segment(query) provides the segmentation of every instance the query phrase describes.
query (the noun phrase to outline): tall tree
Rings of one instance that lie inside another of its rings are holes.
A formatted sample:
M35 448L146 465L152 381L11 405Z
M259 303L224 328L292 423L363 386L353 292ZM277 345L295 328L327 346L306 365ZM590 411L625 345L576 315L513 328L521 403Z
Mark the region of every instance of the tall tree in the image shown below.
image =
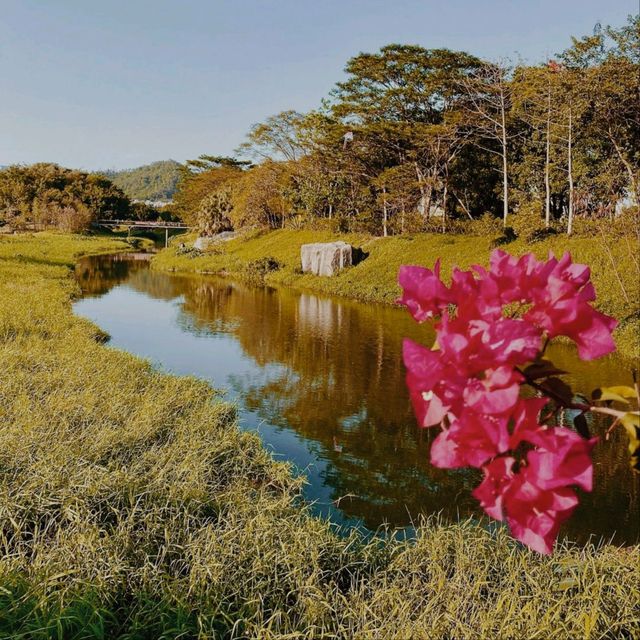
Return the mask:
M198 216L203 198L216 191L224 184L231 183L240 178L243 172L252 163L225 156L202 155L194 160L189 160L180 168L180 176L174 197L174 212L184 221L194 225L198 225Z
M427 49L412 45L388 45L375 54L361 54L350 60L346 65L347 79L336 86L332 112L339 122L351 132L354 142L348 146L354 151L363 150L369 155L368 160L359 162L368 165L367 178L373 180L386 169L407 163L412 164L421 194L421 209L428 217L437 191L441 201L446 200L446 172L458 141L459 127L444 126L449 114L455 111L460 97L460 82L480 66L480 61L469 54L442 49Z
M297 161L302 157L308 147L304 134L305 115L293 110L287 110L273 116L268 117L265 122L253 125L246 137L246 141L239 146L237 152L261 160L276 160Z
M513 96L513 88L511 80L512 69L506 62L484 63L471 75L462 79L461 84L465 94L464 107L468 116L469 127L476 133L476 144L499 158L502 175L503 225L507 226L509 210L509 144L512 138L510 118Z
M513 108L516 117L522 121L527 128L520 149L520 160L517 169L526 192L525 197L535 198L535 190L538 184L538 170L541 163L544 194L544 213L545 227L549 227L551 222L552 178L560 128L560 109L559 104L562 98L559 80L559 65L551 59L547 64L533 67L522 66L516 69L513 90Z

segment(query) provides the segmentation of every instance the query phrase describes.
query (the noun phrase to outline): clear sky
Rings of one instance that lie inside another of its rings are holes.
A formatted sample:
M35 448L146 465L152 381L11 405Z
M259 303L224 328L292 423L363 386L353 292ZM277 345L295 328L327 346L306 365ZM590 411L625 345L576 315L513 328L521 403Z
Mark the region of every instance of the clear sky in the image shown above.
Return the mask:
M570 35L589 35L596 23L621 25L629 14L638 12L637 0L59 0L0 0L0 164L48 161L86 169L131 167L168 157L181 161L203 154L231 154L252 124L284 109L308 110L317 106L341 77L345 60L361 51L373 51L390 41L464 50L486 58L519 57L537 62L570 45Z

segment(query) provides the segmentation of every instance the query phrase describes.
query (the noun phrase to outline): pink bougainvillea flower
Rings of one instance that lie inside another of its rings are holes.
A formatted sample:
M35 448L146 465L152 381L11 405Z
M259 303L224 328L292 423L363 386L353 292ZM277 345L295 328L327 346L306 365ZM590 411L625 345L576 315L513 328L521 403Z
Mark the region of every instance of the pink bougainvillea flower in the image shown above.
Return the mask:
M594 309L589 303L595 299L595 293L590 280L590 269L585 265L572 263L570 255L566 252L559 261L552 255L537 275L537 282L530 288L530 294L533 304L532 308L525 314L524 319L529 321L545 330L549 337L564 335L577 342L579 358L586 360L598 358L615 350L615 345L611 333L617 325L617 320Z
M503 521L505 517L503 507L504 493L509 486L514 476L513 467L516 461L515 458L508 456L502 456L494 459L483 467L484 475L483 481L473 490L472 495L479 501L481 506L488 515L499 521Z
M527 457L529 474L537 486L547 490L574 485L578 486L587 491L592 491L593 475L593 466L590 454L598 439L584 439L572 430L562 427L540 429L534 436L536 449L528 453Z
M592 360L608 354L615 350L615 343L612 337L612 333L618 323L615 319L591 308L589 305L584 305L587 309L582 308L578 313L576 321L570 326L565 326L563 334L569 336L576 342L580 358L584 360Z
M492 370L488 370L484 379L473 379L468 382L464 390L463 397L465 405L479 413L490 414L503 414L512 410L518 401L520 383L523 377L510 367L505 366Z
M401 266L399 272L398 281L403 290L403 294L399 301L407 307L416 321L421 322L440 314L452 300L449 290L440 279L440 263L438 259L435 264L433 270L417 266Z
M569 517L579 502L575 494L570 488L562 488L550 490L542 489L530 479L529 470L525 468L521 473L514 475L506 486L502 494L503 506L512 535L524 544L542 554L550 554L562 523Z
M458 413L463 405L463 390L468 379L448 363L441 350L431 350L406 338L403 343L403 358L407 373L406 379L413 407L420 426L429 427L440 423L449 412Z
M469 409L465 409L459 417L454 420L449 428L442 431L432 444L430 453L432 465L442 468L454 468L467 466L481 467L485 462L508 449L509 441L509 434L507 426L507 418L486 415L477 413Z
M497 295L490 295L488 291L482 291L482 282L476 278L473 271L465 271L455 268L452 273L452 279L450 289L452 301L456 304L458 317L468 319L473 318L482 319L486 321L495 320L501 317L502 311L501 301Z
M487 353L491 353L494 358L494 364L522 364L535 358L540 350L542 342L541 331L525 320L502 318L489 324L483 333L483 346Z
M541 553L550 553L562 522L573 512L578 501L572 487L591 490L593 479L591 452L597 439L586 440L570 429L542 425L540 415L548 398L520 398L520 387L526 380L518 367L541 358L543 338L566 335L576 342L581 359L594 359L615 349L611 334L616 325L615 320L595 310L590 304L596 298L588 267L573 263L569 254L540 262L532 253L517 258L497 249L491 256L489 270L476 265L467 271L454 268L449 288L441 281L439 263L431 270L418 267L401 267L399 281L404 290L401 300L419 322L433 318L438 348L431 350L409 340L404 341L403 354L411 400L420 426L443 428L431 446L431 462L440 468L481 467L485 477L473 493L487 514L501 521L506 519L515 538ZM524 312L521 318L506 316L505 306L511 313Z
M502 318L488 320L459 315L452 319L445 313L437 328L439 346L449 359L470 375L474 375L488 368L504 364L517 365L532 360L540 350L542 331L525 320Z
M473 492L486 513L496 519L502 521L506 519L512 534L519 541L540 553L549 554L557 537L561 524L568 519L579 502L573 491L566 487L548 490L540 488L532 479L532 475L526 467L519 474L513 471L515 458L507 456L502 456L494 459L484 467L484 479Z
M492 295L498 295L503 304L526 301L533 281L538 282L540 278L539 273L543 265L534 255L530 253L518 258L496 248L490 256L490 268L488 274L482 267L476 267L476 271L483 275L484 291L498 291Z
M514 426L510 442L510 448L513 449L517 448L521 441L526 441L535 444L539 430L544 428L540 423L539 418L541 411L548 403L548 398L520 398L517 403L512 414Z

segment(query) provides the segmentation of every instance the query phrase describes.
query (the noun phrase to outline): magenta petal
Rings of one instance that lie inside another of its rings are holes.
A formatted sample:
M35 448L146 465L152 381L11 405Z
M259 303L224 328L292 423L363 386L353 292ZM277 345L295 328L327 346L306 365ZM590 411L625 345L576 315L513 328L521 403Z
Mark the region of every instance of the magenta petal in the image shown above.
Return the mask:
M488 515L500 521L504 520L503 505L503 495L508 488L514 476L512 469L515 459L512 457L498 457L483 467L484 475L484 480L473 490L472 495L479 501L481 506Z
M533 482L542 489L548 490L575 485L586 491L591 491L593 478L593 467L590 453L597 442L597 438L586 440L570 429L559 427L547 429L542 433L537 442L538 446L536 450L529 452L527 458L529 466L528 472Z
M616 320L597 311L592 310L591 323L588 328L580 331L575 337L578 347L578 354L582 360L592 360L603 356L615 351L616 347L612 335L613 331L618 324Z
M422 322L441 312L450 302L450 293L439 277L439 262L437 262L433 271L424 267L404 265L399 268L398 281L403 290L403 294L399 301L406 306L416 321Z
M571 489L564 488L546 491L529 481L527 471L524 475L520 475L509 487L504 496L504 507L507 513L507 520L513 536L524 544L536 551L543 554L550 554L561 525L571 514L579 502Z

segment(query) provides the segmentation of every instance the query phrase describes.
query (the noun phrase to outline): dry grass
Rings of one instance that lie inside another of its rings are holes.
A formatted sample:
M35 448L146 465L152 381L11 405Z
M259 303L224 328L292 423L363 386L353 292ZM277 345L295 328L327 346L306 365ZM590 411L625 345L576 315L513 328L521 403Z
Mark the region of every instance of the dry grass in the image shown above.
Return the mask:
M416 541L364 540L354 534L341 538L328 524L310 516L286 465L274 462L254 436L237 430L233 408L201 381L156 373L146 362L96 343L97 328L73 316L68 302L76 290L66 267L78 253L114 249L112 241L40 234L29 238L0 239L0 637L13 639L304 638L640 638L640 549L561 547L551 558L542 558L514 544L503 530L490 531L471 522L449 525L434 520L421 523Z

